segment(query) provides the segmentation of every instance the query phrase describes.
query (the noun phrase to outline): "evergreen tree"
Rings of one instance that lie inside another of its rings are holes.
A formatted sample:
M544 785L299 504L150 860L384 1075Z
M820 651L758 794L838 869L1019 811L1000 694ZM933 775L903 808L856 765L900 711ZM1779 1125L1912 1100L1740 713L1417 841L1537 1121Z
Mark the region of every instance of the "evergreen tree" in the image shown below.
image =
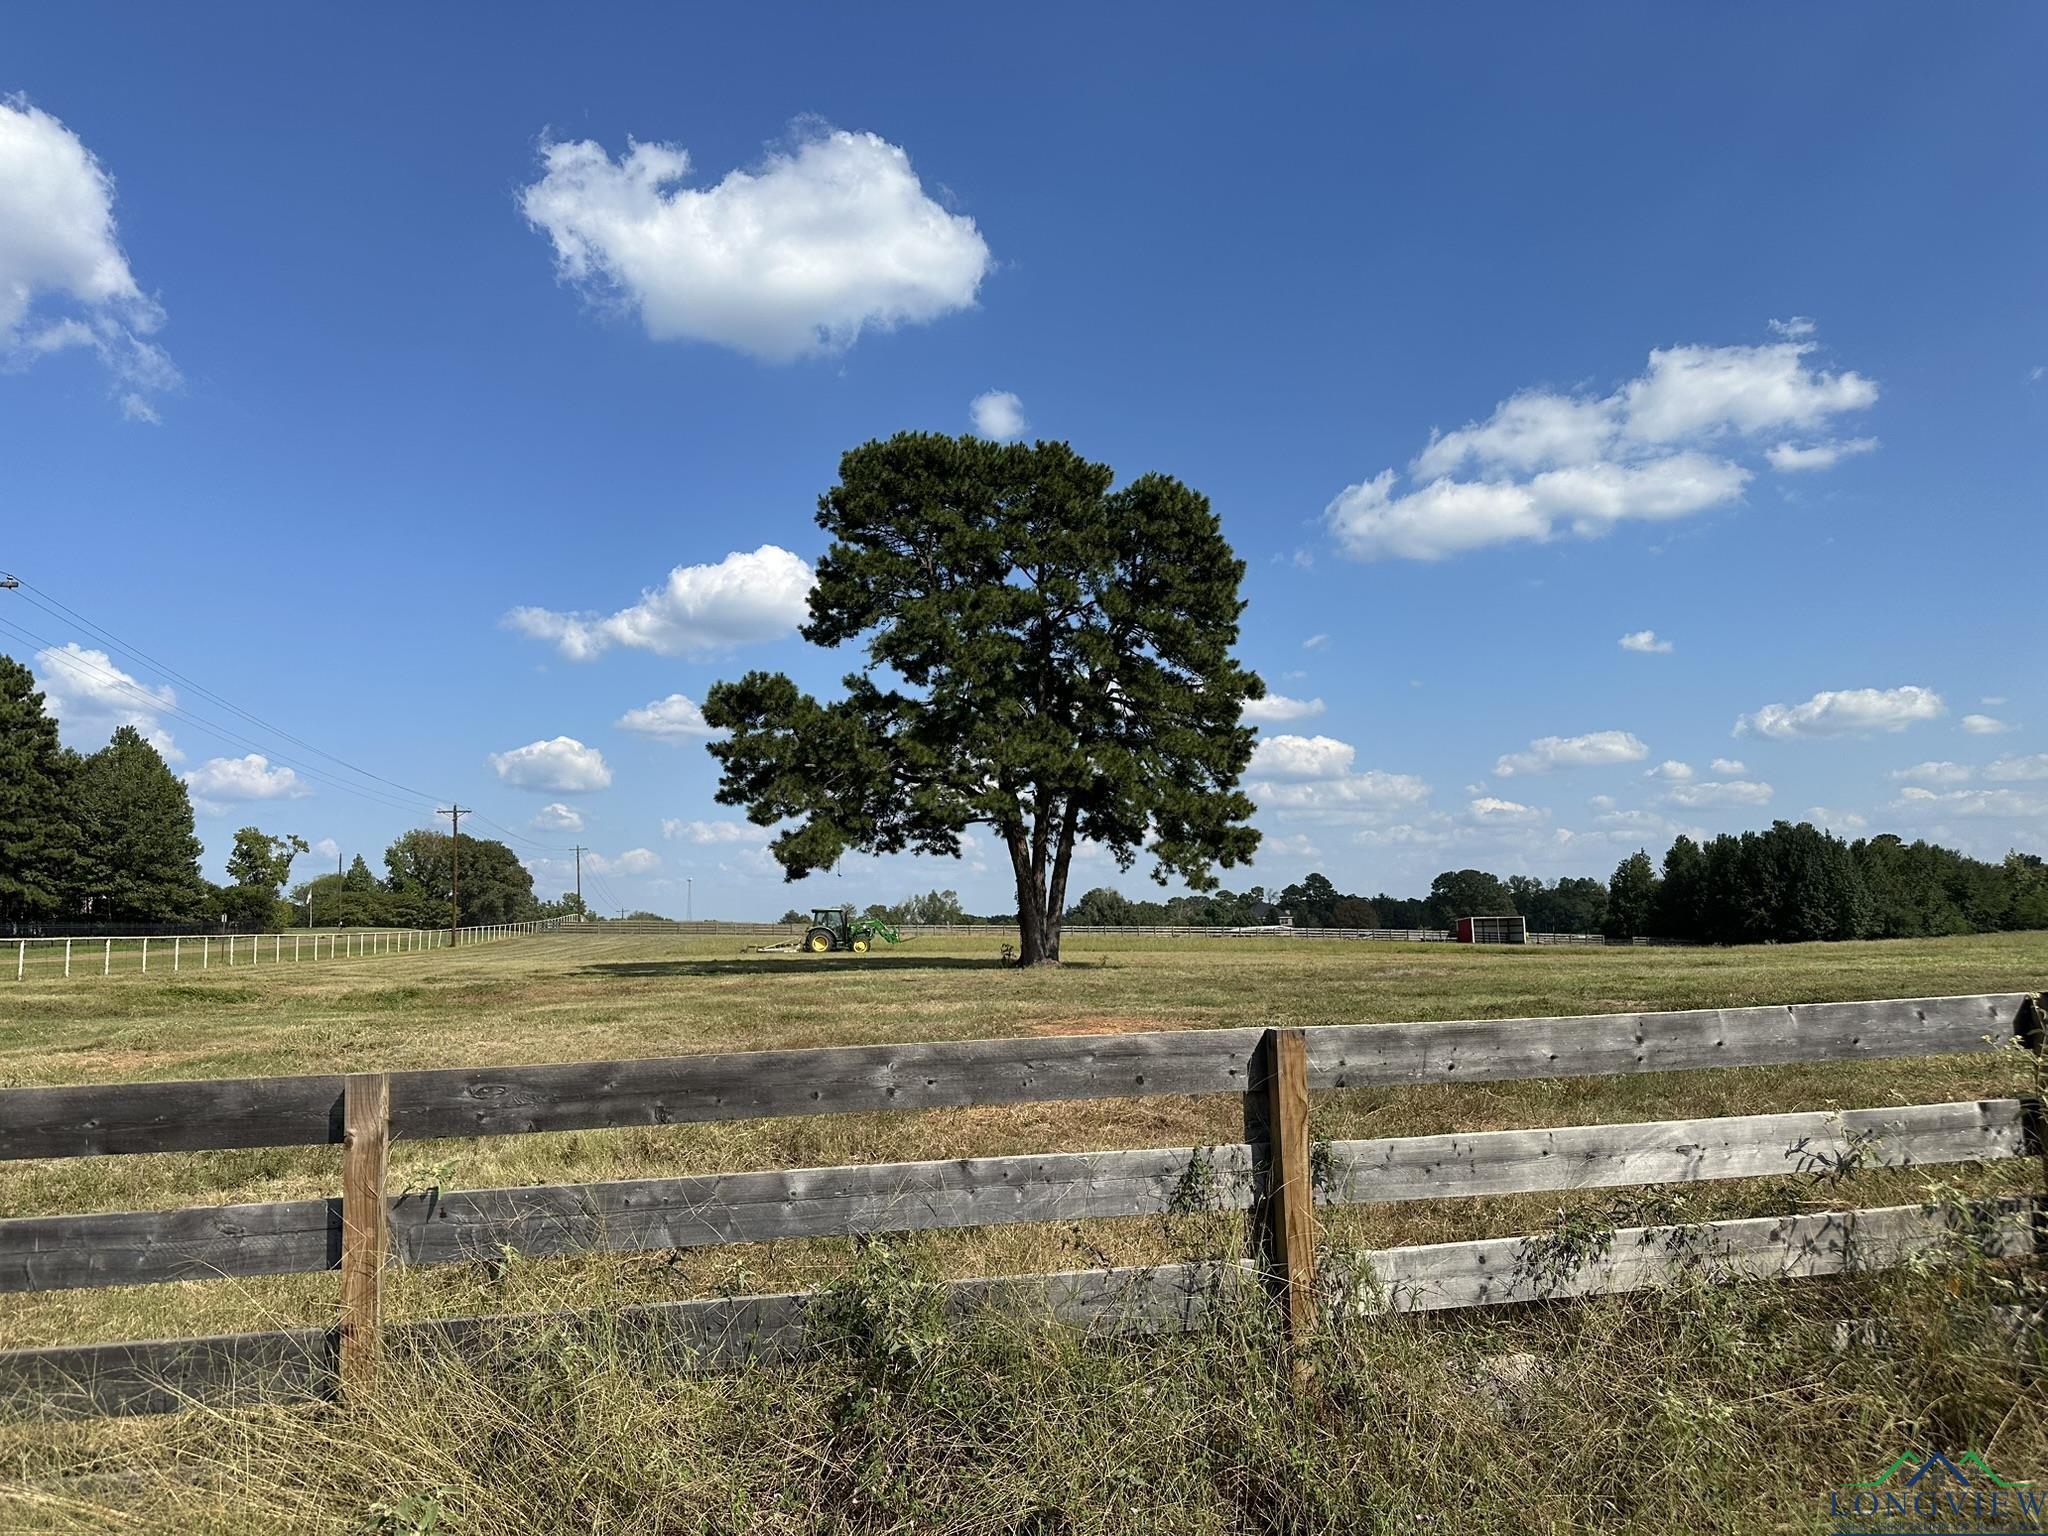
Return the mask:
M72 797L78 759L61 746L56 721L48 715L30 669L0 654L0 918L52 916L68 910L67 896L76 888L77 835Z
M1657 906L1658 884L1656 873L1646 851L1638 850L1619 864L1609 883L1605 933L1611 938L1630 939L1649 934Z
M171 772L157 751L132 725L117 728L107 746L83 759L78 775L76 801L82 844L76 887L94 917L150 922L184 920L200 915L208 891L197 866L201 850L186 785Z
M1113 492L1113 472L1058 443L1016 444L909 432L849 451L817 517L833 543L819 564L803 636L821 647L862 642L868 665L844 678L844 698L821 704L780 674L755 673L710 689L704 716L728 735L708 746L724 770L717 797L762 825L797 821L769 845L791 880L832 865L846 849L957 855L968 826L991 825L1008 851L1017 890L1021 964L1056 962L1071 858L1083 838L1104 847L1124 866L1149 852L1160 880L1176 875L1200 891L1214 887L1213 868L1245 862L1257 847L1250 800L1237 788L1256 735L1240 717L1264 686L1235 660L1243 571L1206 499L1168 476L1146 475Z

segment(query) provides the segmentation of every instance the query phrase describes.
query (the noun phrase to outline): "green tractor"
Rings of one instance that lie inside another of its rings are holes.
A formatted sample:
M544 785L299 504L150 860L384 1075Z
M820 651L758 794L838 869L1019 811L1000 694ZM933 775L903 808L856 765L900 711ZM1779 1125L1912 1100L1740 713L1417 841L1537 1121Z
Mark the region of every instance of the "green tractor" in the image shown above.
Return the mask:
M896 928L878 919L854 916L850 905L837 908L821 907L812 909L812 925L805 935L804 948L813 954L840 951L866 953L877 941L892 944L903 942Z

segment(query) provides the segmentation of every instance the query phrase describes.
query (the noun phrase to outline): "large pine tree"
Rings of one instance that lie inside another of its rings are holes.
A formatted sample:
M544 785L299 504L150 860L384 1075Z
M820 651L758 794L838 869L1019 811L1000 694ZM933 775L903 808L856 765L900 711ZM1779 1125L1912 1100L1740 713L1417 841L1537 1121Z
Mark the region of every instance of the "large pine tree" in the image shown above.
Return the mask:
M61 747L55 720L48 714L29 668L0 654L0 918L48 916L63 912L73 880L78 841L72 819L71 791L78 764L75 756Z
M169 922L199 916L205 888L197 866L201 849L186 785L170 771L160 754L133 726L119 726L108 745L84 759L78 778L76 802L84 844L77 885L95 917Z

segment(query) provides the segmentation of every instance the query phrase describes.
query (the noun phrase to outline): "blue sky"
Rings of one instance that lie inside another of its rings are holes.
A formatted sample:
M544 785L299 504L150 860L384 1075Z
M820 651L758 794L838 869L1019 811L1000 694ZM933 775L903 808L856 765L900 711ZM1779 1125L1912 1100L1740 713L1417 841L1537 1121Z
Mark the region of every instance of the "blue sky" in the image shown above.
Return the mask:
M1234 888L1324 869L1345 888L1417 892L1442 867L1603 875L1632 848L1787 817L1935 837L1987 856L2048 843L2048 705L2032 635L2048 420L2043 283L2048 113L2037 85L2048 19L2037 7L1302 8L1279 25L1237 9L853 10L709 13L422 10L402 20L224 6L193 14L73 5L14 17L0 66L0 564L32 585L0 596L0 646L38 666L79 746L128 717L167 737L196 790L211 870L245 822L369 854L453 795L520 839L546 894L566 886L569 844L595 849L599 900L736 916L951 885L982 910L1011 906L1000 861L860 860L788 889L724 807L689 709L715 679L757 665L827 688L847 664L794 638L816 502L845 447L902 428L969 430L977 397L1008 394L981 426L1067 440L1126 475L1166 470L1211 495L1249 571L1243 655L1303 712L1268 722L1251 777L1268 846ZM51 598L128 643L127 651L22 597ZM409 788L364 781L306 744Z

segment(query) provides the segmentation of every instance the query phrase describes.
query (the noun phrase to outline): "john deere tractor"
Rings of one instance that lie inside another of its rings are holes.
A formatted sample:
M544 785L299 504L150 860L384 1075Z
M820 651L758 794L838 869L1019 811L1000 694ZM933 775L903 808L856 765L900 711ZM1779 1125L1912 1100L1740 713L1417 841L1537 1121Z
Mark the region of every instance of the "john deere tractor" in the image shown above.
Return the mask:
M894 927L878 919L854 916L850 906L835 908L823 907L812 909L812 925L805 935L804 948L812 953L826 953L836 951L867 952L876 942L899 943L903 939Z

